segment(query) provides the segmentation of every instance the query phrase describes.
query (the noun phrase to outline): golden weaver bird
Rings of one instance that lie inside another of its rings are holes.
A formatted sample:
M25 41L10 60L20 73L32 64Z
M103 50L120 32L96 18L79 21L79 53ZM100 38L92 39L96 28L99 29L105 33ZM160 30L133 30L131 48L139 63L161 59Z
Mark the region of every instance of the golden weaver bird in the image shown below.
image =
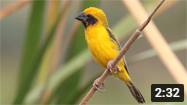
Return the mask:
M94 7L91 7L86 9L74 18L82 22L85 28L85 38L90 51L95 61L103 67L104 69L109 68L113 75L115 77L125 82L132 94L139 104L140 103L145 103L145 101L142 95L130 78L128 68L126 63L125 58L121 59L115 68L111 68L111 62L117 55L121 49L119 42L116 37L111 30L108 25L106 16L102 10Z

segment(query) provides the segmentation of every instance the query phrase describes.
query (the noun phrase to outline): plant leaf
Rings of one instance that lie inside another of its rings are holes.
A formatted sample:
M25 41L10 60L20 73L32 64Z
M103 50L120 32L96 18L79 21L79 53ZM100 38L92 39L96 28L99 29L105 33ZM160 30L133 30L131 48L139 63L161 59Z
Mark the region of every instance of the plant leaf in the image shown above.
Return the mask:
M80 79L82 75L82 73L84 69L84 67L80 68L79 70L69 77L63 82L61 84L58 88L56 92L57 94L57 99L56 104L74 104L72 100L72 96L73 98L74 96L77 91ZM81 25L74 36L74 38L73 38L71 46L69 46L69 51L68 51L69 53L67 57L66 61L68 61L79 53L84 49L88 46L87 45L85 41L84 34L84 29L83 25ZM82 6L83 8L79 11L82 11L87 8L92 6L97 7L99 5L100 1L101 0L90 1L86 0L88 1L83 1L83 6ZM77 47L78 46L80 47Z
M151 50L147 50L143 52L137 54L131 57L130 56L127 60L129 65L130 64L133 64L149 58L151 58L155 56L157 56L157 54L155 50L153 49L149 49ZM169 44L172 50L174 51L183 50L181 49L186 49L187 47L186 42L187 42L186 38L185 40L182 40L174 42Z
M45 1L44 0L42 1L35 1L32 3L32 7L31 14L30 18L26 35L23 53L20 70L19 77L19 81L17 95L14 103L17 104L21 104L23 100L25 95L28 91L32 82L32 79L28 78L34 76L35 72L36 71L31 71L31 69L26 69L32 64L32 60L33 58L36 54L39 46L39 42L41 35L42 31L43 17L44 13Z
M91 54L90 53L88 49L87 48L85 49L72 58L67 62L61 66L58 71L54 73L49 79L49 85L46 87L51 91L55 91L58 86L68 78L76 72L82 67L88 63L88 62L92 60ZM126 35L131 32L137 27L137 25L134 21L134 19L131 19L131 16L127 16L127 18L124 18L115 25L112 29L117 36L118 34L118 37L120 40L128 36ZM37 89L33 90L32 94L28 94L30 95L34 94L39 91L41 91L36 88ZM121 23L122 23L120 27L119 28L115 28ZM148 5L152 5L152 1L150 4L146 4ZM159 10L163 12L163 10L161 9ZM168 2L164 3L167 4L167 3ZM166 10L165 7L164 10ZM165 6L164 4L163 7ZM155 3L154 1L153 3ZM169 1L168 3L170 3ZM150 7L149 9L151 9ZM73 67L72 65L73 63Z

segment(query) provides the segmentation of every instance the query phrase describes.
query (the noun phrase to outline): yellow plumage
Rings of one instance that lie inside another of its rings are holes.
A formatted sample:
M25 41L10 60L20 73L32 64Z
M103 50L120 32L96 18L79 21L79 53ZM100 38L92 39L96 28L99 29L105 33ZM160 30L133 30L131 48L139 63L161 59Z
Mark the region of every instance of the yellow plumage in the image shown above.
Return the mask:
M85 32L85 38L88 45L90 51L95 61L99 64L105 69L107 68L107 65L109 61L114 59L120 51L116 43L112 42L108 33L105 28L105 27L99 25L95 25L93 29L91 28L86 29ZM120 72L116 72L118 73L114 76L126 82L128 82L130 78L124 67L125 64L124 63L122 59L121 59L117 66L119 67ZM123 73L123 75L120 74Z
M90 51L95 61L99 64L105 69L107 68L107 65L109 61L114 59L116 57L120 50L118 46L115 42L111 41L110 35L109 34L106 29L108 29L111 31L109 27L108 28L107 20L105 14L103 14L102 10L100 10L96 8L91 7L83 11L84 14L88 14L88 13L92 14L92 16L98 19L98 23L97 24L86 28L85 31L85 38ZM117 78L124 81L130 85L128 82L130 79L130 78L127 72L124 67L125 64L124 63L122 59L121 59L117 66L119 67L120 72L117 72L115 76ZM116 37L115 40L119 43ZM113 36L115 35L113 34L112 34Z
M77 15L76 19L80 20L84 25L85 29L85 38L90 51L95 61L105 69L107 68L107 65L109 61L114 60L114 59L120 51L121 47L116 37L108 26L107 19L103 11L97 8L91 7L90 7L78 15ZM114 76L113 74L113 76L125 82L131 91L131 92L135 98L139 103L143 103L145 102L142 95L141 94L132 82L131 80L128 72L126 63L124 58L122 59L121 59L117 65L118 69Z

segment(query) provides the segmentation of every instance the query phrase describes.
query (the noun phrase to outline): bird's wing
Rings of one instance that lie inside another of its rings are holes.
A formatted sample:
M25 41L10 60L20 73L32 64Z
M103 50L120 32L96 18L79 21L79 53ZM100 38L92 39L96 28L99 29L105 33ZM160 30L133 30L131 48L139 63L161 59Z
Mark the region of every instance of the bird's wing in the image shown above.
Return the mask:
M121 46L119 43L119 42L116 37L109 28L106 28L107 31L109 35L111 40L115 43L117 44L119 50L121 50L122 47ZM125 56L123 56L123 61L125 65L126 66L124 66L128 74L129 74L129 72L126 61L125 60Z

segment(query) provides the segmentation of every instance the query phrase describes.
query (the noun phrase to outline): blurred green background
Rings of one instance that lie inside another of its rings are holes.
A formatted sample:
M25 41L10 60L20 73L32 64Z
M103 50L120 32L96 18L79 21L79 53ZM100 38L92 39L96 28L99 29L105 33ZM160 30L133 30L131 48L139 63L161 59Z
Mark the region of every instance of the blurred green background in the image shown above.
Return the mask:
M80 26L73 36L73 37L67 45L66 52L63 48L70 32L74 32L71 29L75 21L74 17L83 10L88 7L93 6L100 8L104 11L107 17L109 25L116 35L121 34L118 37L122 46L124 45L130 36L137 27L136 23L130 15L123 3L119 0L115 1L111 0L95 1L90 1L72 0L64 6L62 1L56 1L57 3L56 13L54 16L54 25L50 25L48 21L48 8L50 4L50 0L46 1L37 1L27 4L13 13L1 20L1 98L1 104L22 104L20 103L29 104L27 103L36 104L78 104L83 98L92 86L93 80L100 76L104 69L97 64L92 58L86 49L87 47L84 37L84 28L82 24ZM136 41L126 54L126 57L131 77L145 98L147 104L164 104L171 105L179 104L183 105L187 102L186 97L184 102L180 103L155 103L151 102L151 84L175 84L175 81L161 61L158 56L150 57L144 55L145 59L138 61L138 58L132 58L135 56L152 48L144 35ZM186 69L186 28L187 30L186 23L186 1L183 0L178 2L171 7L164 11L153 19L158 28L168 43L183 43L181 44L175 44L177 51L174 52ZM106 86L104 93L96 92L95 94L88 104L124 104L133 105L137 104L128 89L125 83L111 76L110 76L105 80ZM62 30L64 30L60 45L59 53L64 52L63 56L58 56L59 59L53 71L50 71L51 60L54 56L52 52L45 56L46 52L55 41L55 32L62 16L66 22ZM149 13L155 7L159 0L154 1L152 0L141 0ZM0 5L1 9L12 3L20 0L2 0ZM83 54L83 58L78 59L74 58L81 54ZM133 23L124 23L123 19L131 21ZM61 75L64 76L63 73L68 75L61 81ZM64 69L73 69L70 71L62 72ZM42 71L41 65L43 65L44 70ZM169 0L166 2L171 2L175 0ZM77 70L71 67L77 67Z

